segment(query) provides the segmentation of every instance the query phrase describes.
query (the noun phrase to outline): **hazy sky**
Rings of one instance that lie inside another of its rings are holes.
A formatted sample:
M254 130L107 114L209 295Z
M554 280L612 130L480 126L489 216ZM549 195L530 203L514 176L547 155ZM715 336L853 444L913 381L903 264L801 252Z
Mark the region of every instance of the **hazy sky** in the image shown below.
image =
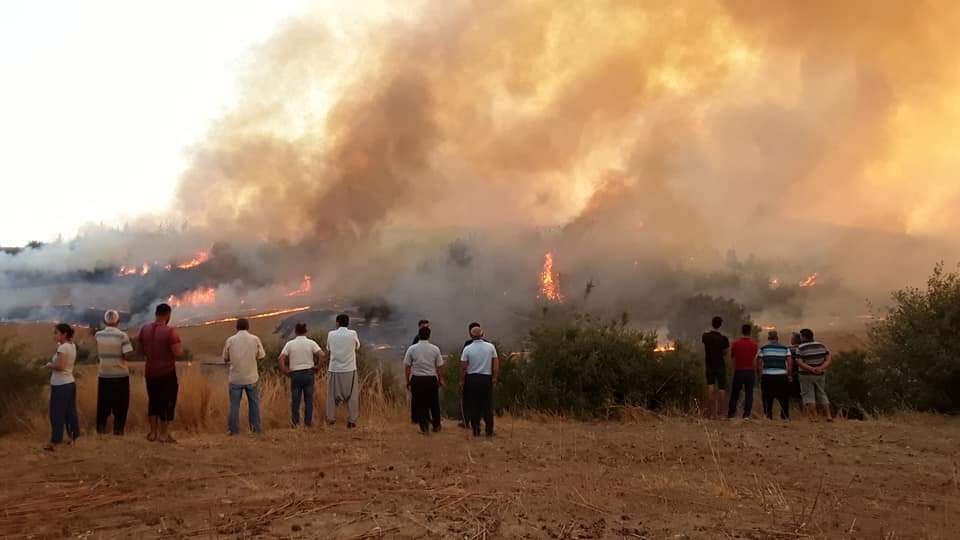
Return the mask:
M201 2L182 0L152 3L117 0L68 1L64 0L4 0L0 5L0 181L3 203L0 215L0 246L73 235L79 226L87 222L122 223L127 217L164 209L169 205L184 159L184 149L199 139L212 119L229 107L235 97L238 71L252 46L268 38L283 20L302 11L304 0L205 0Z

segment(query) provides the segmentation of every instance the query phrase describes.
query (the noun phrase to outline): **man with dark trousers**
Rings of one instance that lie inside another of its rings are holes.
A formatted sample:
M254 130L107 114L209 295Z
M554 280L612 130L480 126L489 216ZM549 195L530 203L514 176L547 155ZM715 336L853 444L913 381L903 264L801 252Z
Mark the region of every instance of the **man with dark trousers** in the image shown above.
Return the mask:
M752 409L756 376L756 363L759 346L752 338L753 326L749 324L743 324L741 328L741 337L731 345L731 355L734 361L735 369L730 397L728 412L728 418L736 417L736 411L741 390L745 393L742 418L749 419L752 415Z
M421 329L430 327L430 320L422 319L418 321L418 333L412 341L411 345L414 345L418 344L420 340L419 333ZM417 417L417 408L416 399L411 390L411 423L417 424L419 421Z
M470 332L473 341L462 351L461 362L463 377L463 396L465 412L468 424L471 428L474 436L480 436L480 419L484 419L485 433L488 437L494 435L493 402L493 389L499 375L500 363L495 347L490 343L482 339L484 334L482 329L478 323Z
M420 327L418 334L419 338L418 342L407 349L404 359L405 378L412 395L413 400L416 405L415 414L422 433L428 434L432 422L433 431L438 432L441 428L441 417L439 401L439 390L443 383L443 372L444 360L438 347L429 341L431 331L429 327Z

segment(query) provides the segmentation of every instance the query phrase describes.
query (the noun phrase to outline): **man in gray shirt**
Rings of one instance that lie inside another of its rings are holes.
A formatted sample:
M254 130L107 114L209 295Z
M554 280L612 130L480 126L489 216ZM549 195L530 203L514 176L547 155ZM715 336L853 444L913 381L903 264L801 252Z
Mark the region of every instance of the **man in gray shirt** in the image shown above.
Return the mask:
M407 384L411 391L415 408L414 412L422 434L427 434L432 420L433 431L438 432L441 428L441 415L439 403L439 389L443 383L443 372L444 360L438 347L429 341L431 330L427 325L418 329L418 342L408 348L404 357L405 375Z
M463 398L466 418L468 424L472 429L474 436L480 436L480 419L484 420L486 436L494 436L493 402L493 389L499 374L500 364L495 347L490 343L482 339L484 334L479 324L473 323L471 327L470 334L473 340L463 351L461 358L461 364L463 372Z
M107 433L107 419L113 415L113 435L123 435L128 412L130 395L129 372L127 359L133 351L131 340L127 333L117 328L121 317L116 310L108 310L104 315L105 328L95 334L97 344L98 366L97 406L96 423L97 433Z

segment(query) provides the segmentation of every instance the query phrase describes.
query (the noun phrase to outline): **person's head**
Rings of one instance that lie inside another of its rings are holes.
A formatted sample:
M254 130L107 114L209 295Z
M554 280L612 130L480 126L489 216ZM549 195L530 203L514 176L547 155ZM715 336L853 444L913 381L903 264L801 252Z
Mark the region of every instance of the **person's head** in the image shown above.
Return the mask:
M338 327L348 327L350 320L348 314L339 314L336 318L336 322Z
M472 339L479 339L483 337L483 331L479 323L472 323L469 327L469 334Z
M718 316L714 316L711 321L711 325L714 330L718 330L722 327L723 321L722 317Z
M767 334L767 338L771 343L775 343L779 341L779 336L777 330L769 330Z
M245 318L239 318L236 322L236 327L237 331L249 331L249 320Z
M743 324L741 327L741 335L745 337L749 337L752 336L753 328L754 327L750 324Z
M64 323L60 323L55 326L54 332L54 336L57 343L62 343L70 341L74 335L74 329L68 324Z
M418 321L418 328L430 327L429 326L431 321L423 319Z
M161 303L156 307L155 312L155 317L157 322L168 323L170 319L172 313L172 309L170 305L165 303Z
M420 341L426 341L430 339L431 333L431 329L427 326L421 326L418 331L418 337Z
M305 336L307 333L307 327L306 323L300 322L302 323L296 323L295 328L295 334L298 336Z
M120 318L119 314L116 310L107 310L104 314L104 322L107 326L111 327L115 327L119 324Z
M799 345L803 342L802 341L800 333L796 332L793 332L791 338L791 344L795 346Z
M801 341L805 343L808 342L812 342L814 339L814 332L808 328L803 328L800 332Z

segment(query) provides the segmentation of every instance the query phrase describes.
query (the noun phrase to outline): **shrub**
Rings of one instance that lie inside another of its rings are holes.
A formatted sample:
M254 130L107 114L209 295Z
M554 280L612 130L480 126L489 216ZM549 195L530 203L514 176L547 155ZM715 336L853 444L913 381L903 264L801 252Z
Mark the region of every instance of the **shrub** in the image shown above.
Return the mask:
M718 315L723 318L725 328L729 334L739 335L739 329L742 324L753 324L750 316L745 307L734 300L702 294L698 294L683 301L678 308L670 317L667 324L670 337L687 345L698 345L702 334L710 325L711 318Z
M856 349L836 353L827 378L827 390L831 403L841 415L854 414L859 411L880 412L889 410L894 404L888 386L883 383L883 375L881 367L876 360L871 358L868 351L861 349Z
M49 372L26 360L24 347L13 343L9 338L0 338L0 432L5 432L10 430L16 422L15 414L26 408L33 408L39 404L43 389L49 380Z
M699 394L699 371L684 348L669 354L655 354L656 334L632 330L622 321L606 323L587 317L577 317L562 323L549 323L530 331L530 358L523 370L522 404L528 407L583 416L606 415L613 408L624 405L657 408L669 405L687 408Z
M894 305L889 308L885 318L870 328L870 354L876 360L881 377L881 384L890 391L892 400L898 404L921 410L952 412L960 410L960 273L944 271L943 263L936 265L925 289L907 288L893 292Z

